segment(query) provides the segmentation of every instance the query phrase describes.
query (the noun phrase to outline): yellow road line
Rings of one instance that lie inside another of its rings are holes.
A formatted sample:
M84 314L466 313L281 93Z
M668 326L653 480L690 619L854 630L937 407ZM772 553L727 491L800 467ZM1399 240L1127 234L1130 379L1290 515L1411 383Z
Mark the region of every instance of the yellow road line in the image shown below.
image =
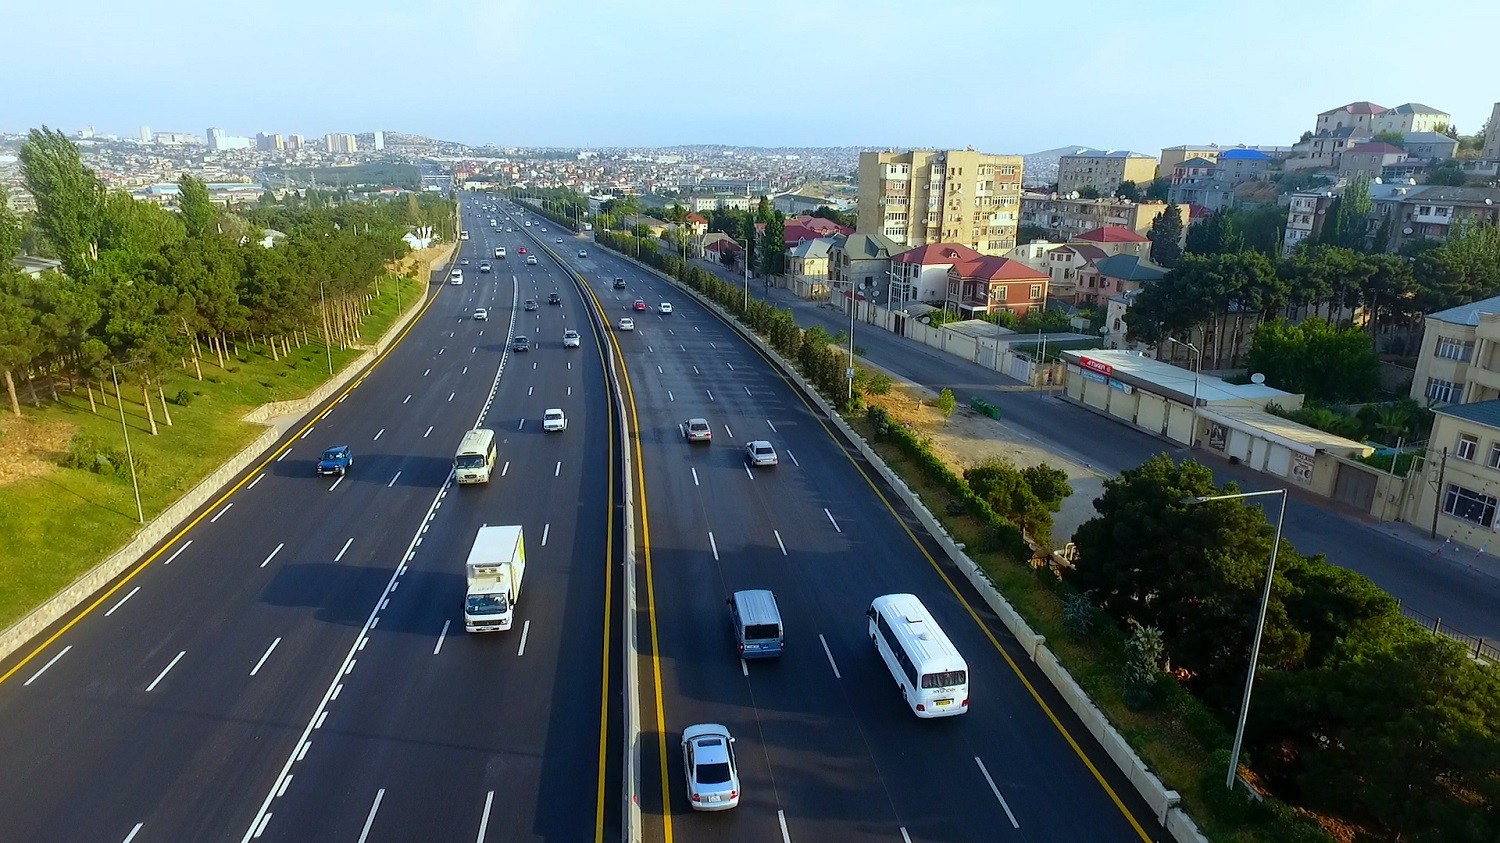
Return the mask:
M600 728L596 807L596 843L604 843L605 801L610 672L610 649L612 614L612 581L614 533L614 513L616 480L611 468L609 476L605 568L606 575L603 632L604 647L601 688L600 711L601 721ZM614 455L615 415L611 407L609 412L608 457L607 465L613 467ZM609 379L609 373L604 354L600 353L601 373L607 385ZM629 611L627 606L621 611Z
M287 450L331 410L338 400L346 396L364 380L363 375L345 387L336 398L329 398L329 406L302 427L281 446L275 449L228 490L224 492L186 525L181 528L154 553L141 562L114 585L45 640L0 677L0 684L4 683L49 647L81 620L96 609L164 553L170 549L193 528L281 454ZM403 341L444 289L444 284L432 295L391 344L368 367L366 374L382 363L391 352Z

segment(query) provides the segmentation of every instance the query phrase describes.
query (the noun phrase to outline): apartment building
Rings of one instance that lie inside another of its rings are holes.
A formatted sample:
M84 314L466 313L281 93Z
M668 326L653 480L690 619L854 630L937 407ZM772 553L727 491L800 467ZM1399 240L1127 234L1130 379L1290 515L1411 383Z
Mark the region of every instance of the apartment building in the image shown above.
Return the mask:
M1500 101L1493 106L1491 115L1487 124L1487 129L1482 150L1481 159L1494 160L1500 159Z
M1019 223L1023 156L981 153L971 150L915 150L904 152L863 152L860 156L856 232L883 235L902 249L941 243L964 245L982 254L1001 255L1015 246Z
M1384 107L1367 101L1360 101L1347 104L1318 114L1316 118L1313 134L1318 135L1346 128L1353 129L1364 135L1372 135L1377 131L1374 127L1375 118L1389 110Z
M1282 238L1282 256L1292 256L1299 244L1321 234L1326 215L1335 197L1334 192L1325 191L1321 192L1302 192L1294 193L1290 196L1287 219Z
M1423 337L1410 392L1412 398L1424 404L1436 406L1480 402L1500 398L1500 295L1430 314L1425 317Z
M1423 239L1445 241L1456 228L1463 225L1480 225L1500 228L1500 188L1439 186L1371 185L1372 209L1370 231L1378 231L1388 219L1389 239L1385 245L1386 251L1395 252L1411 241Z
M1139 185L1145 185L1154 179L1157 169L1157 160L1147 154L1125 150L1105 150L1076 148L1074 152L1061 155L1058 166L1058 194L1065 195L1092 187L1102 195L1113 195L1123 181L1131 181Z
M1407 513L1408 522L1428 526L1434 523L1441 534L1464 546L1482 550L1491 543L1496 525L1497 508L1500 504L1500 399L1437 408L1424 464L1422 481L1414 484L1419 496Z
M1458 141L1444 134L1433 132L1411 132L1404 135L1404 149L1411 158L1442 160L1452 159L1457 151Z
M1438 132L1452 124L1451 115L1434 108L1418 103L1406 103L1396 107L1384 110L1374 116L1371 123L1373 133L1392 132L1403 134L1418 132Z
M327 133L325 137L325 152L333 154L351 154L357 152L357 142L354 135L346 133Z
M1237 148L1223 151L1215 161L1199 158L1191 158L1176 166L1170 179L1169 200L1180 205L1197 205L1212 211L1234 206L1236 202L1236 188L1240 185L1264 178L1274 161L1272 157L1255 149Z
M1028 192L1021 196L1021 224L1041 228L1047 232L1048 239L1067 240L1085 232L1108 226L1123 227L1145 235L1156 218L1165 211L1167 204L1160 202L1146 202L1138 203L1116 198L1084 199L1072 199L1060 192L1053 196ZM1189 208L1180 205L1179 210L1184 229L1189 225Z
M1385 168L1404 162L1407 158L1407 154L1403 149L1384 142L1372 141L1354 146L1343 153L1338 170L1340 179L1347 182L1360 178L1371 181L1383 177Z
M256 137L256 148L261 151L284 151L286 147L285 139L283 135L275 133L258 133Z
M1227 149L1216 144L1206 145L1180 145L1162 149L1156 170L1156 178L1170 178L1176 166L1191 158L1200 158L1210 162L1216 162L1219 155Z

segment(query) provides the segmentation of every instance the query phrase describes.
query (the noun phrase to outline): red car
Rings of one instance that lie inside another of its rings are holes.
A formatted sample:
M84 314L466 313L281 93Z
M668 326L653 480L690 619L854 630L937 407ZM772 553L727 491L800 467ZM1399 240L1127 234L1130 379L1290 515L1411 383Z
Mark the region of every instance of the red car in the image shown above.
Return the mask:
M635 311L647 311L647 304L642 300L636 299L633 306Z
M527 254L527 251L525 247L521 247L519 248L518 249L518 253L521 254Z

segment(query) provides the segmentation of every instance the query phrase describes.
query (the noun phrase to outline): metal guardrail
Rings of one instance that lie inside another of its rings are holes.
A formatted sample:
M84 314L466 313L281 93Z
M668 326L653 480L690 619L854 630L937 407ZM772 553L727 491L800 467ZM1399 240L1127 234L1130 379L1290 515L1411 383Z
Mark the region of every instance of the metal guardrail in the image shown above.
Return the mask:
M1444 624L1441 618L1431 616L1407 607L1397 599L1398 608L1403 616L1421 625L1433 633L1442 635L1464 646L1472 658L1492 664L1500 664L1500 642L1465 633Z

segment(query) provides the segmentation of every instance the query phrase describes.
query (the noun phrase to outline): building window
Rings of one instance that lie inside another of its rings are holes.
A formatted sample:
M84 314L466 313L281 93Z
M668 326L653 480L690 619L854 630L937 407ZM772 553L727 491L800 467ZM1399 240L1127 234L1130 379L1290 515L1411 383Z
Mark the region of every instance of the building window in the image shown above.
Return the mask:
M1493 469L1500 469L1500 443L1496 443L1492 445L1487 462L1488 466Z
M1033 284L1030 289L1030 296L1031 300L1038 300L1042 298L1044 286L1040 284ZM1093 286L1091 279L1090 286Z
M1474 348L1474 341L1467 342L1454 338L1440 337L1437 344L1436 356L1445 359L1466 362L1471 359Z
M1443 510L1446 514L1489 528L1493 526L1497 499L1450 483L1445 494Z
M1462 384L1447 381L1435 378L1430 378L1426 389L1425 396L1430 402L1453 403L1462 393Z
M991 299L994 301L1005 302L1008 298L1007 287L1002 285L991 288Z
M1478 443L1478 438L1468 434L1460 434L1457 441L1455 451L1455 456L1460 459L1472 462L1474 459Z

